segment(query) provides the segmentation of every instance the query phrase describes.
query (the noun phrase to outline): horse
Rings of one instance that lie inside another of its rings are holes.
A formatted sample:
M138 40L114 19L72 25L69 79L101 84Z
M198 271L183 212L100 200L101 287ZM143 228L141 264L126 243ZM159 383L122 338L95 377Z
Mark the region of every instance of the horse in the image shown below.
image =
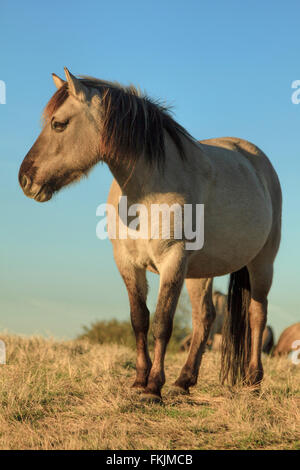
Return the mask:
M172 116L167 106L152 99L132 85L126 86L85 76L75 77L65 67L65 80L53 73L53 78L57 90L46 106L43 114L44 124L40 134L20 165L19 182L25 195L39 202L46 202L63 187L77 181L99 162L107 163L113 178L107 202L119 213L122 198L126 197L129 205L139 208L140 224L155 205L181 208L192 207L192 214L187 221L199 230L194 218L198 204L204 206L204 244L195 248L189 235L177 236L173 215L169 237L164 236L161 221L157 230L158 236L138 237L111 237L115 262L126 286L129 299L131 320L136 339L136 376L133 387L141 390L143 400L160 401L162 388L165 382L164 363L167 345L171 335L174 314L184 280L192 303L193 336L187 359L174 385L178 393L188 393L190 387L196 385L203 353L215 314L212 301L212 283L215 276L230 274L228 293L228 313L225 321L222 350L221 382L240 383L259 388L264 375L261 357L262 337L267 317L267 297L272 284L274 260L279 249L281 228L281 190L278 177L269 159L256 145L242 139L229 137L197 141ZM146 276L147 270L160 275L158 299L153 321L154 353L151 361L147 343L149 323L149 311L146 304L148 290ZM149 210L145 216L142 207Z
M215 319L210 329L207 343L208 347L214 350L221 350L221 342L224 322L226 317L227 303L227 296L219 291L214 291L212 297L216 315ZM262 352L266 354L270 354L273 349L274 345L274 336L273 329L268 324L263 331L262 342ZM190 346L192 338L192 334L188 334L182 341L180 345L180 351L187 351Z
M294 349L299 348L300 344L300 322L291 325L282 332L274 349L273 354L275 356L286 355L290 353ZM297 342L299 342L294 346L292 345Z
M274 348L274 333L272 327L269 325L267 325L263 333L262 344L262 352L269 355L270 353L271 355Z
M207 347L218 350L219 348L214 346L217 344L214 341L215 336L221 337L224 322L226 314L227 302L227 296L223 294L219 291L214 291L212 295L212 299L213 305L215 312L215 318L211 326L207 341ZM180 346L180 351L188 351L190 347L192 339L192 334L190 333L181 341Z
M223 294L219 291L214 291L212 296L213 304L215 308L216 316L210 330L208 343L210 341L212 345L213 343L213 339L216 334L221 335L222 333L223 326L226 316L227 304L228 300L226 295Z

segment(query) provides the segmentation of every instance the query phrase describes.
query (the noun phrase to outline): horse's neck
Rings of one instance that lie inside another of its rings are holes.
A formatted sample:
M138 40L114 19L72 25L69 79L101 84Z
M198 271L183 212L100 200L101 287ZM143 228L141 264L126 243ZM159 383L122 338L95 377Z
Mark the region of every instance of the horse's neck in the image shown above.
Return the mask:
M113 176L120 187L123 195L126 195L131 201L138 200L141 198L145 191L145 185L147 181L147 167L146 162L143 161L141 156L137 161L129 165L128 166L128 162L124 162L120 161L116 164L112 161L108 161L107 163ZM151 171L148 167L148 177Z
M165 141L166 153L166 158L163 172L156 167L150 168L146 158L141 156L132 164L128 165L128 161L121 161L117 159L106 161L114 177L121 189L123 195L126 195L132 202L140 200L146 195L150 193L156 193L179 192L185 189L188 193L190 186L190 171L199 172L200 168L204 171L208 165L204 156L202 156L199 146L185 138L184 144L186 156L186 161L183 162L175 145L167 134ZM209 172L205 171L205 174Z

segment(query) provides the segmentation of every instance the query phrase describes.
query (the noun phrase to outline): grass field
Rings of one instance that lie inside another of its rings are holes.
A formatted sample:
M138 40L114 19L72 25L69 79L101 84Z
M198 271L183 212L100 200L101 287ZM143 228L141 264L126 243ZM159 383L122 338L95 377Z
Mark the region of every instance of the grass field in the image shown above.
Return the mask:
M172 397L168 392L184 361L185 353L167 353L166 364L167 382L163 390L164 405L140 403L139 395L129 389L135 373L135 353L130 348L114 345L92 345L86 341L56 342L35 337L25 338L10 336L1 336L7 347L7 365L0 366L0 449L212 449L300 449L300 366L294 366L286 359L264 358L265 378L260 396L253 395L248 390L234 389L219 385L218 378L220 362L219 353L207 352L204 357L199 382L189 396Z

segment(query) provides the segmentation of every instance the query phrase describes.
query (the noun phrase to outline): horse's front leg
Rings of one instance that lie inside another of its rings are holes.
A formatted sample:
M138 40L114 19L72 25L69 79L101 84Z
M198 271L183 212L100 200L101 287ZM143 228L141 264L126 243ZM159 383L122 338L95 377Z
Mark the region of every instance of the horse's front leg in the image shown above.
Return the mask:
M185 276L186 266L186 261L181 254L173 256L168 256L163 264L163 266L160 270L160 286L158 300L153 322L153 334L155 342L154 349L154 355L153 364L148 379L148 383L144 393L146 399L157 401L161 399L161 389L165 382L164 363L166 348L172 333L173 319L179 297Z
M203 353L204 353L211 327L216 315L214 306L212 300L212 278L204 279L186 279L186 286L191 300L192 308L193 334L188 356L185 364L182 369L179 377L174 384L178 391L188 391L190 386L194 386L197 382L199 370Z
M124 263L124 258L122 261L116 252L114 254L115 260L123 279L127 289L129 299L131 320L132 326L135 334L137 351L136 362L136 378L132 386L135 388L145 388L147 384L148 376L152 365L148 350L147 340L147 336L149 328L149 311L146 304L147 292L148 289L145 270L136 267L129 263Z

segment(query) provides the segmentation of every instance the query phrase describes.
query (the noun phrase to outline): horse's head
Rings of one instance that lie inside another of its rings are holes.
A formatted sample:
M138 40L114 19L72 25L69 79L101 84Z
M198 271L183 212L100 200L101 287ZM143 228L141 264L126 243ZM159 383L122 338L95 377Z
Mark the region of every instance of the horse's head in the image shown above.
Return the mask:
M100 103L99 95L93 90L85 86L80 79L76 79L65 67L66 81L53 74L54 83L58 89L49 102L44 113L45 122L42 131L34 144L22 162L19 172L19 181L25 195L39 202L48 201L56 191L76 180L80 179L100 158L99 133L100 125L99 121L100 117L99 109Z

